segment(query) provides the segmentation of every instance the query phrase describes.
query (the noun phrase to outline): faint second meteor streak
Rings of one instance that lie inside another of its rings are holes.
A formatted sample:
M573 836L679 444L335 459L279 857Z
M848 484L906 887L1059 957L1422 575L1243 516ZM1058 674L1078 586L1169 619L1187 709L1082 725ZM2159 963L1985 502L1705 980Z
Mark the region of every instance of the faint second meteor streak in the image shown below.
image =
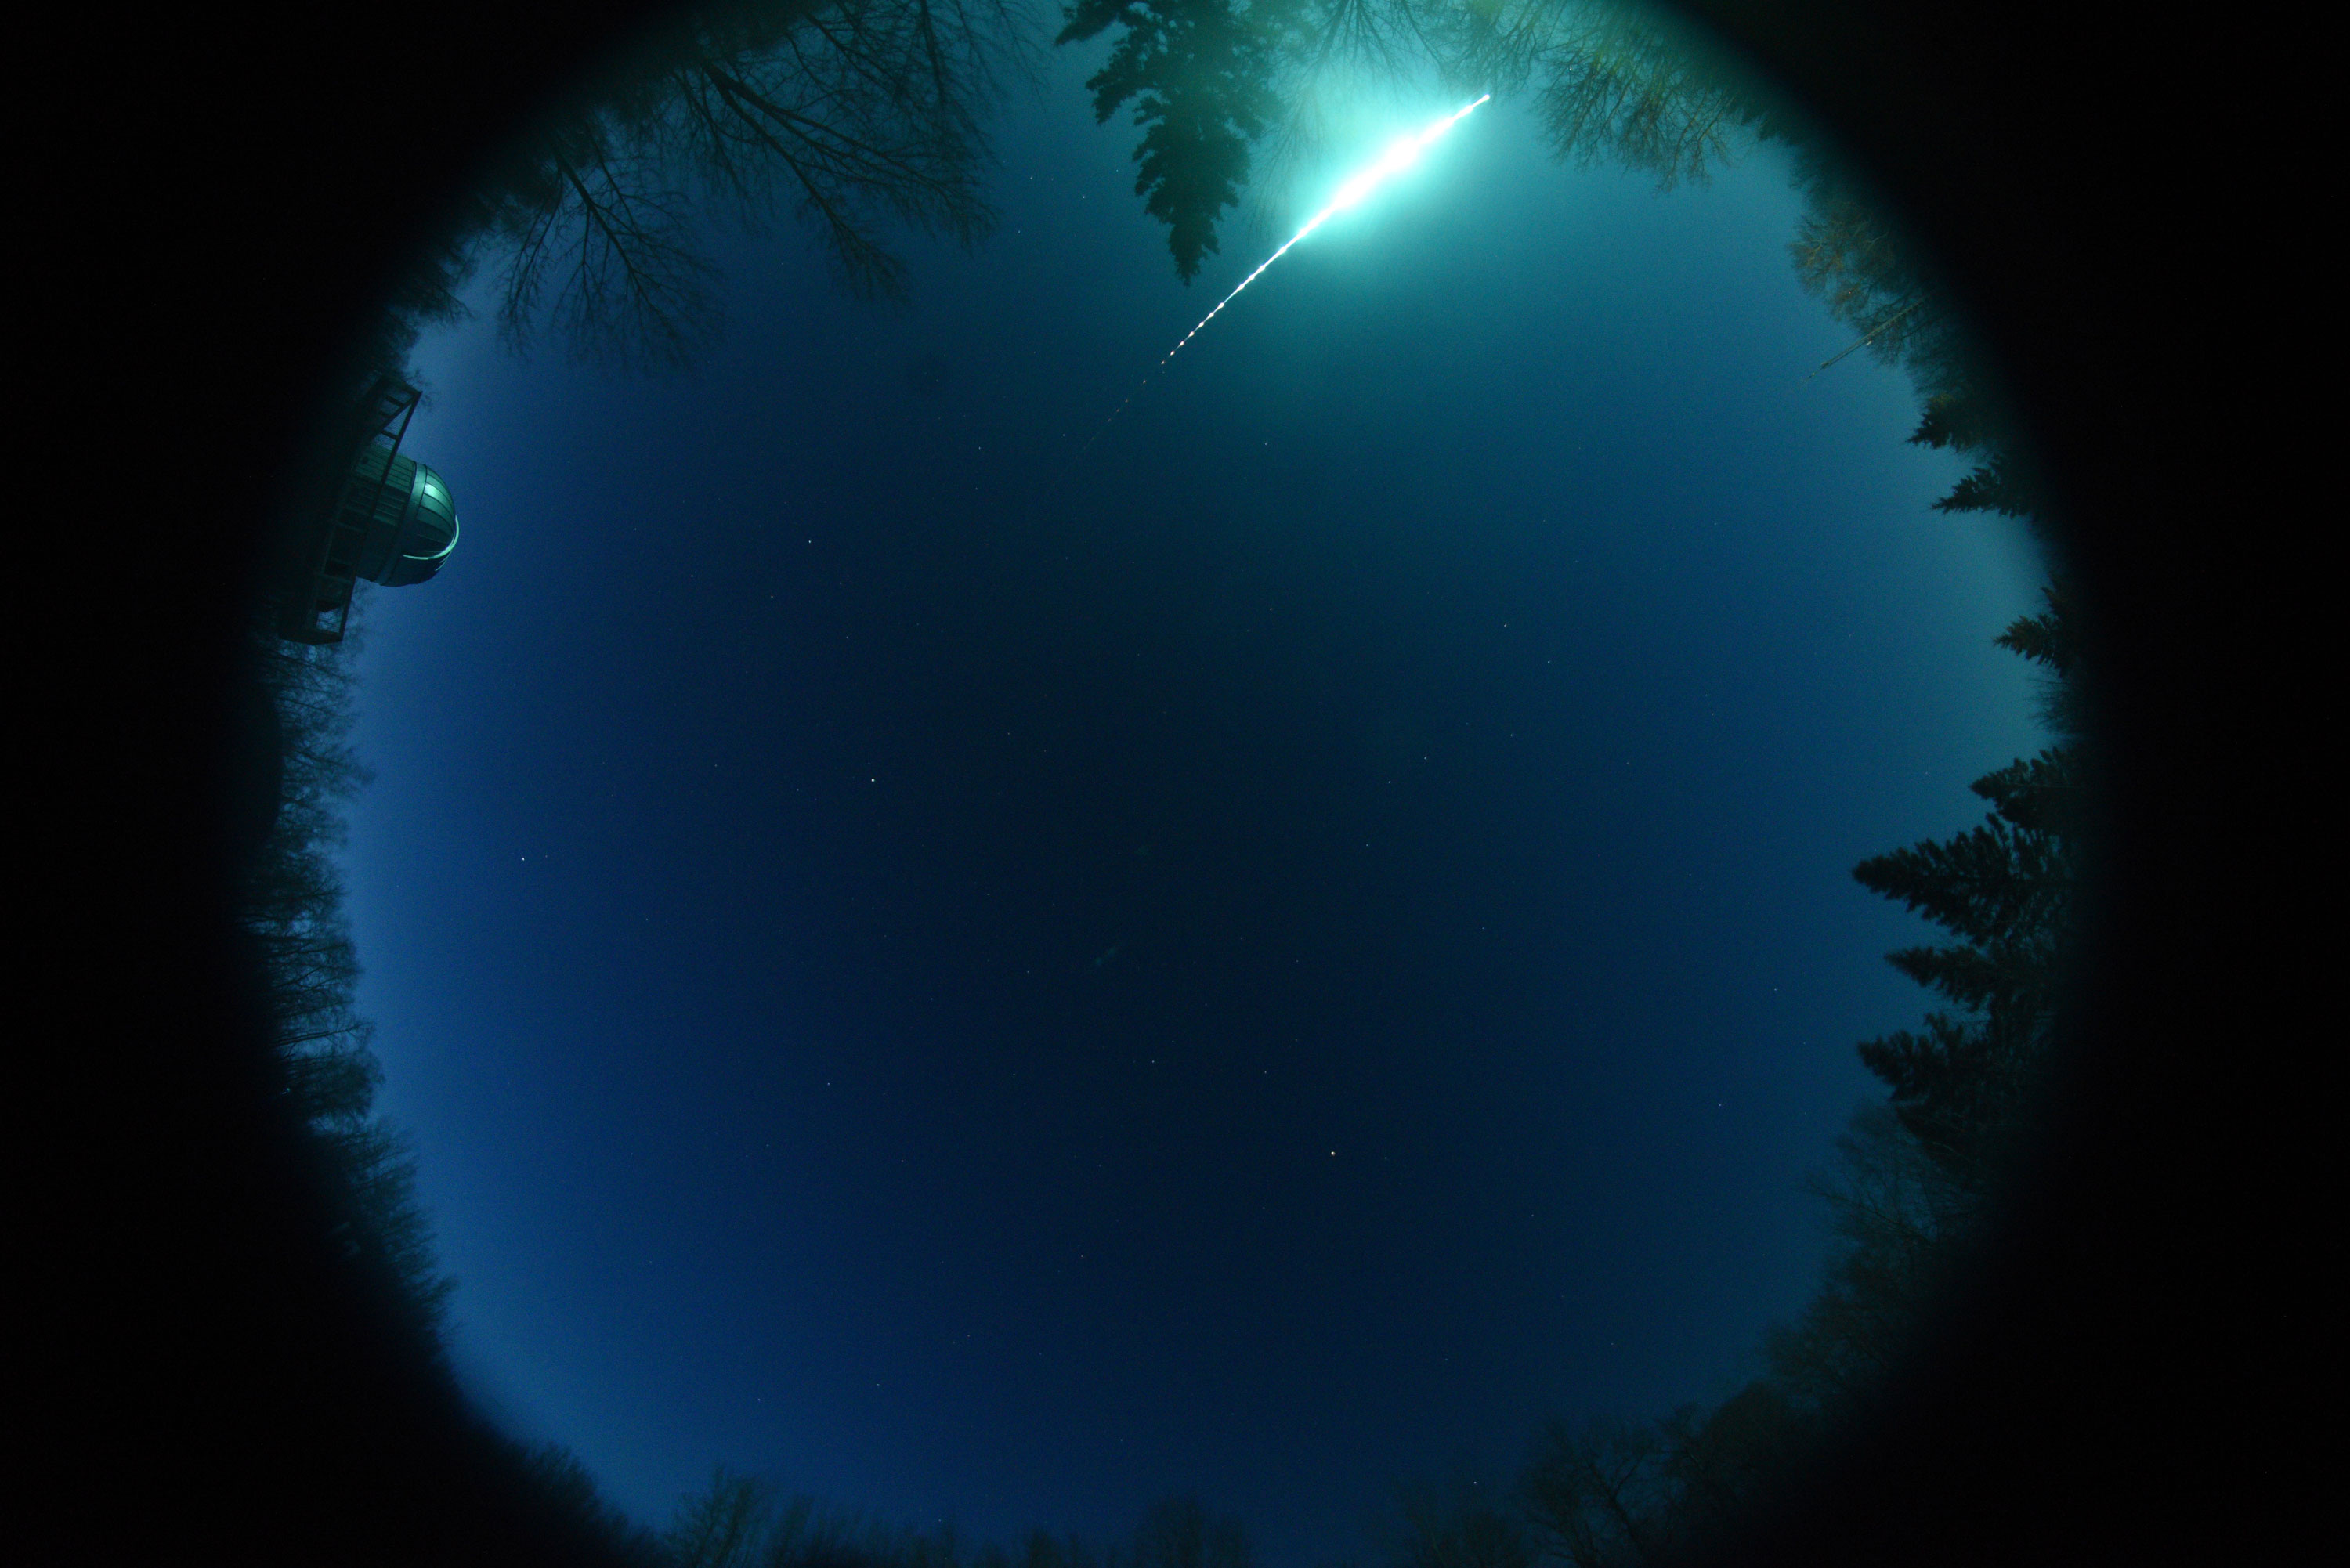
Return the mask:
M1244 278L1165 355L1151 374L1161 369L1244 290L1287 252L1338 213L1357 205L1383 182L1416 163L1423 151L1492 98L1489 92L1416 132L1397 139L1375 163L1346 181L1321 210ZM1118 406L1086 444L1087 450L1135 398L1150 379L1147 376L1141 385Z

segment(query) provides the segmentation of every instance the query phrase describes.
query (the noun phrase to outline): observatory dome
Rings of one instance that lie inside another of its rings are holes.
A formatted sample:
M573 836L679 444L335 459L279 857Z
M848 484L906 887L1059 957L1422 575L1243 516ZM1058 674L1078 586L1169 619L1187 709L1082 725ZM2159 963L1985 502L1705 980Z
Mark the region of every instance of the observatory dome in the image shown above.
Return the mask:
M430 467L376 445L362 452L356 463L348 505L363 530L352 574L389 587L411 585L432 577L452 551L460 530L450 491L442 477Z

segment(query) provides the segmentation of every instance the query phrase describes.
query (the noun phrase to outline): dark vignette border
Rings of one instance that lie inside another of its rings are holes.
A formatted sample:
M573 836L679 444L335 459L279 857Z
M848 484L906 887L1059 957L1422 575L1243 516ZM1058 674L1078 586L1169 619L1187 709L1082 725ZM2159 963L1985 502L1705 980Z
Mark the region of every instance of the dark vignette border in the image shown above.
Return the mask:
M11 1001L14 1360L9 1400L22 1462L6 1524L26 1562L537 1563L597 1557L463 1404L411 1329L328 1258L302 1146L267 1096L263 1001L224 893L265 788L253 714L236 706L237 624L269 521L297 489L319 388L407 246L493 148L661 6L618 0L419 0L397 8L55 9L18 26L11 114L19 302L9 330L16 394L15 679L18 961ZM2243 111L2295 48L2293 14L2258 3L2194 28L2116 5L1682 0L1831 126L1932 253L1999 363L2063 508L2100 671L2100 740L2114 784L2082 1039L2052 1142L1987 1265L1877 1418L1729 1556L1737 1563L2241 1561L2298 1550L2323 1499L2318 1286L2338 1226L2313 1217L2326 1139L2296 1005L2317 979L2323 931L2283 890L2318 878L2311 736L2271 729L2262 699L2314 668L2289 600L2315 543L2293 493L2310 424L2246 358L2244 313L2291 291L2254 169L2297 134L2278 117Z

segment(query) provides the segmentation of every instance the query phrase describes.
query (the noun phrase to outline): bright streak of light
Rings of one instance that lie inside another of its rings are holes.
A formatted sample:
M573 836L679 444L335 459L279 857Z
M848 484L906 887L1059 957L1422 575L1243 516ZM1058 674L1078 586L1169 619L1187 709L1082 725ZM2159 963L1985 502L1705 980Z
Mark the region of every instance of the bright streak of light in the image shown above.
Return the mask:
M1254 269L1170 349L1137 389L1109 414L1078 451L1081 458L1170 361L1242 292L1291 249L1336 214L1359 204L1383 182L1416 164L1424 150L1448 133L1455 125L1490 99L1489 92L1415 133L1398 138L1375 163L1344 182L1323 209L1312 216L1292 237Z
M1161 369L1239 295L1291 249L1336 214L1357 205L1384 182L1415 164L1425 149L1448 133L1457 123L1491 99L1490 92L1417 132L1399 138L1375 163L1343 182L1327 203L1210 311L1160 361Z

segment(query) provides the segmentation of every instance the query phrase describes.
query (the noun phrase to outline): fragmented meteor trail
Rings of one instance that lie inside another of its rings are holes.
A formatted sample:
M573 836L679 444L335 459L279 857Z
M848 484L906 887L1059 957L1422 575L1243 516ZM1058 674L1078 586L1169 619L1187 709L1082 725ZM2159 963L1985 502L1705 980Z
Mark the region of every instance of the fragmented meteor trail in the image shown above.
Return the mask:
M1491 98L1488 93L1450 115L1439 119L1415 135L1405 136L1391 144L1378 162L1342 183L1329 202L1246 277L1195 326L1159 362L1162 368L1245 288L1292 248L1339 213L1357 205L1381 182L1415 163L1424 149L1448 133L1451 128Z
M1378 185L1414 164L1426 148L1447 134L1457 123L1490 99L1490 92L1414 133L1399 138L1374 164L1345 182L1324 208L1313 215L1293 236L1249 274L1164 356L1153 371L1163 368L1238 296L1292 248L1336 215L1360 203ZM1104 422L1104 429L1132 400L1131 394Z

